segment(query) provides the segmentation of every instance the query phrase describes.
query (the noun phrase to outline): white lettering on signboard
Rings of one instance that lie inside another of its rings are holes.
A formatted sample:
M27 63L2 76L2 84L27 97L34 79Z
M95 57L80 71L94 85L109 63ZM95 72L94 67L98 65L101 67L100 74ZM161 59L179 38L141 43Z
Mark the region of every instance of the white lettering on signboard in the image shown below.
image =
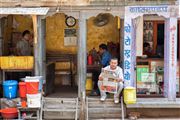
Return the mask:
M132 28L131 23L131 19L130 21L126 20L129 19L125 17L124 30L124 74L125 86L130 86L131 84L131 80L130 82L131 78L131 74L130 76L131 70L131 43L132 41L131 36Z
M146 13L159 12L167 12L168 11L168 7L166 6L137 6L135 7L130 7L130 9L129 9L131 13Z

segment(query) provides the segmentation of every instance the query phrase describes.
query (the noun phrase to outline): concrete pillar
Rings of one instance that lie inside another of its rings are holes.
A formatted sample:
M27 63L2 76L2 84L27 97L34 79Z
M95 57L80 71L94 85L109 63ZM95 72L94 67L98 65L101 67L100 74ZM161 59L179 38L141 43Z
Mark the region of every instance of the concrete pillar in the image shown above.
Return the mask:
M79 83L78 92L78 96L80 99L82 104L80 109L81 113L80 111L80 115L79 119L81 120L84 120L85 118L85 112L84 114L86 104L85 103L86 92L85 88L86 80L86 71L87 67L86 69L87 61L86 45L87 33L87 26L85 15L81 12L80 11L79 24L79 31L78 48L78 57L77 61L78 65L78 79Z
M42 76L44 76L45 78L46 72L46 53L45 44L45 40L46 26L45 19L41 19L41 18L42 17L38 16L38 57L39 69L40 67L39 71L39 75Z
M164 53L164 94L168 99L169 100L175 100L176 98L176 76L177 58L177 18L173 17L171 17L166 19L165 28L165 36Z
M135 72L134 67L136 67L132 64L134 63L133 60L135 56L133 56L135 51L134 52L132 48L134 47L132 40L133 41L132 35L133 33L132 19L127 17L128 16L125 16L124 23L124 64L123 62L124 66L123 64L124 68L124 74L125 86L134 86L134 82L135 78L134 79Z
M35 70L34 72L36 76L44 76L45 78L45 66L46 68L45 59L45 52L46 54L45 47L45 23L41 18L40 16L33 16L33 20L34 34L34 56L35 64L34 66Z
M78 75L79 87L79 91L78 89L79 93L78 96L82 98L83 97L85 97L85 89L86 77L86 73L87 57L86 47L87 31L86 19L83 13L81 12L80 11L79 24L79 34L78 38L79 36L78 43L78 60L77 58L78 62L77 60L78 64Z
M124 50L124 19L120 19L120 66L123 67L125 66L123 66L124 56L123 52Z

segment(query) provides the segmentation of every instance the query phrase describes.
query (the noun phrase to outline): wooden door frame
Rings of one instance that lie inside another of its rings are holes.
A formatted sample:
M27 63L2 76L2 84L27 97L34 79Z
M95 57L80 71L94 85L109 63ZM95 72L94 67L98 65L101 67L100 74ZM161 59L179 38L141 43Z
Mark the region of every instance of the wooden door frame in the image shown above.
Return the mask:
M157 27L158 24L162 24L166 22L162 20L159 21L153 21L153 54L157 53L156 52L157 44L157 35L158 37L157 30L158 32ZM165 37L164 38L165 40Z
M180 72L180 20L178 20L178 25L179 29L178 33L179 37L178 36L179 40L178 38L179 44L179 48L176 49L179 49L178 52L179 50L179 57L178 61L179 67L179 72ZM179 93L176 95L180 97L180 80L179 81ZM179 78L180 78L180 74L179 73Z

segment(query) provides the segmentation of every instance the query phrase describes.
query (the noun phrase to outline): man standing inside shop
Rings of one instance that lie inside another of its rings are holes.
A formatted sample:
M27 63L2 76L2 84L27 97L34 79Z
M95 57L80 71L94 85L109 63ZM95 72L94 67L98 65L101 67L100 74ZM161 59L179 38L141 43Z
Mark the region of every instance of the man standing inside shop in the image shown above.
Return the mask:
M32 46L30 42L31 42L31 34L29 30L25 30L22 34L22 39L17 42L16 47L16 55L21 56L31 56L32 54ZM27 76L29 76L32 74L29 72L21 72L18 74L18 78L23 78Z
M114 72L117 78L117 93L114 94L114 103L119 103L119 96L123 88L123 74L122 67L121 69L118 65L118 59L116 58L111 58L110 63L110 65L109 65L104 68L103 69L105 70ZM99 76L98 86L100 90L101 96L100 100L103 101L105 101L107 95L105 94L107 93L101 90L101 86L103 85L103 79L104 79L102 75L102 72Z
M22 33L22 39L21 40L17 42L16 47L16 54L19 56L28 56L33 55L30 53L32 53L30 41L31 37L30 31L26 30Z
M108 48L106 44L100 44L99 47L100 61L101 66L104 67L108 66L111 59L111 55L108 50ZM91 95L99 95L98 82L98 77L100 73L101 70L93 72L93 89L91 93Z

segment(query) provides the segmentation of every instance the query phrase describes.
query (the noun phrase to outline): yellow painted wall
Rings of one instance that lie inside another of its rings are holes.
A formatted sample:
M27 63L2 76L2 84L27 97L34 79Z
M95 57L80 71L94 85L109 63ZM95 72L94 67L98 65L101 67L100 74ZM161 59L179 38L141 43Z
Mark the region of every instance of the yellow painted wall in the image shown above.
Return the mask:
M3 51L4 55L7 55L9 50L8 46L8 42L11 41L12 37L12 33L15 32L21 32L21 34L24 30L28 30L32 32L33 32L33 25L31 16L15 15L9 15L7 18L4 33L4 47Z
M64 46L64 29L68 27L66 26L65 21L65 15L61 13L59 13L52 16L46 18L46 46L47 52L66 53L77 53L77 47L70 47ZM109 23L106 25L102 27L98 27L94 25L93 21L95 17L91 17L87 22L87 47L88 51L95 47L96 49L97 51L98 49L99 44L104 43L111 42L115 42L113 43L119 42L119 33L117 25L117 21L118 21L117 17L110 15ZM78 28L77 23L75 27L76 28Z
M64 29L67 28L68 28L65 23L65 14L59 13L52 16L47 17L46 20L46 48L47 52L54 53L77 53L77 47L70 47L64 46ZM98 49L99 44L104 43L111 42L115 42L113 43L119 42L119 33L117 25L117 17L110 15L109 23L106 25L102 27L98 27L94 25L93 21L95 17L91 17L87 22L87 47L88 51L95 47L97 51ZM33 27L32 18L29 16L16 15L14 16L8 16L8 26L5 32L6 45L7 47L7 41L10 40L12 31L15 32L22 32L27 29L33 32ZM14 25L16 26L12 25L12 19L14 19L16 24ZM57 63L57 69L61 66L60 62L58 65ZM76 29L78 28L77 23L75 27Z
M119 33L117 23L118 20L117 17L115 17L111 15L110 15L109 19L109 23L104 26L100 27L95 26L93 20L94 22L95 17L91 17L88 21L87 23L88 27L87 32L88 30L87 35L88 33L87 37L88 41L87 40L87 44L88 48L87 46L88 51L94 48L96 48L97 51L99 49L99 45L102 43L108 44L106 43L108 42L112 42L116 43L119 42Z
M3 44L3 54L6 55L8 54L8 42L11 38L12 26L12 16L8 16L5 23L4 36L3 34L4 39Z
M68 27L66 26L65 21L65 14L59 13L58 13L54 15L46 18L46 49L48 53L64 53L62 54L67 53L74 53L74 55L77 51L77 47L75 46L64 46L64 29ZM77 28L77 23L76 26L73 28Z
M28 30L32 32L33 32L33 26L32 17L30 16L18 15L14 15L13 18L14 19L13 32L22 32L26 30Z

